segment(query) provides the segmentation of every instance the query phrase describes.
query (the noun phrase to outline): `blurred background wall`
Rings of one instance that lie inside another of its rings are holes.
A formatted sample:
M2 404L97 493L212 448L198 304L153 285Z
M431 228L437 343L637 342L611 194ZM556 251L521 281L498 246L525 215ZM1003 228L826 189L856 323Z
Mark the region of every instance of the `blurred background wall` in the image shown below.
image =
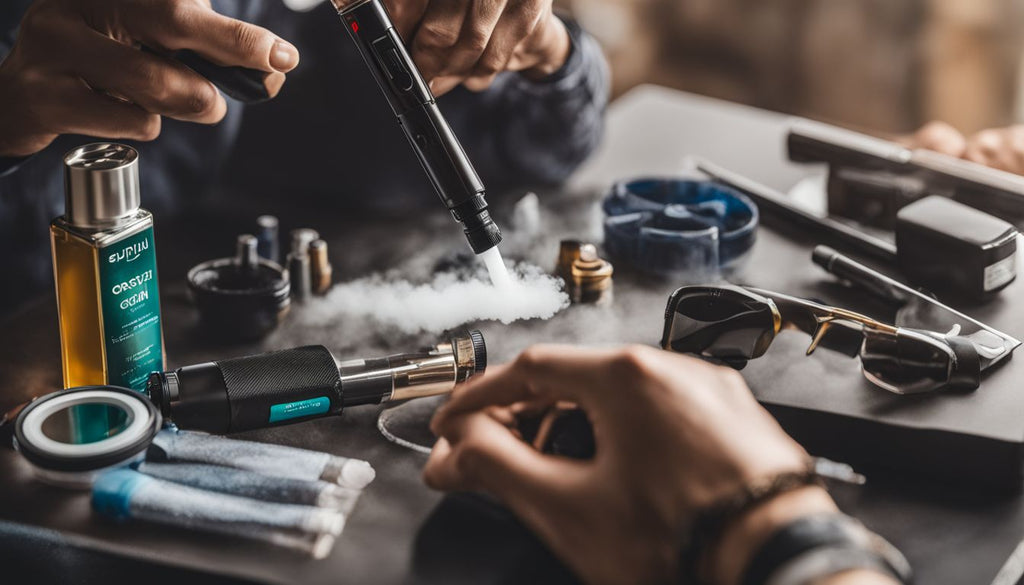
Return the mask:
M641 83L649 82L782 112L800 115L876 132L905 132L933 119L946 120L965 133L1020 120L1021 55L1024 50L1024 0L559 0L558 4L572 12L604 45L612 64L615 95Z

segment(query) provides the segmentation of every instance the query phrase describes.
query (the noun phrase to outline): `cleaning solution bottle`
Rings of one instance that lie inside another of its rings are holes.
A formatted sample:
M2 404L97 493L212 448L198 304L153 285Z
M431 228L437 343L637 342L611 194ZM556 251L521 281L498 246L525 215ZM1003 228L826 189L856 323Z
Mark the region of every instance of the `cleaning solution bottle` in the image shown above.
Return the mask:
M73 150L64 157L65 193L65 214L53 220L50 231L61 342L64 387L98 384L117 385L143 391L150 372L165 370L152 213L140 207L139 154L133 147L113 143L94 143Z

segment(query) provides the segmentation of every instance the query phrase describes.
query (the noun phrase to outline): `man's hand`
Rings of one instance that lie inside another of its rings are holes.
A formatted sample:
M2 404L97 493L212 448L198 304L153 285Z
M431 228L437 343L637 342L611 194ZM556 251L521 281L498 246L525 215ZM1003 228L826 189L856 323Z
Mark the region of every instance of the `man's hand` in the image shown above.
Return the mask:
M0 156L25 156L43 149L60 134L75 133L113 139L153 140L160 132L161 116L208 124L219 122L226 113L226 101L209 81L170 59L139 50L140 44L156 50L191 49L219 65L240 66L268 72L267 86L279 89L285 74L298 64L298 50L265 29L220 15L212 10L208 0L37 0L25 14L14 49L0 65Z
M964 151L963 158L998 169L1019 174L1024 174L1024 124L1002 128L982 130L974 135L968 140Z
M922 148L936 151L1001 170L1024 175L1024 125L1020 125L982 130L967 139L958 130L943 122L934 121L927 124L913 134L899 138L899 142L911 148Z
M438 411L431 426L439 438L423 474L428 485L442 490L483 490L498 496L587 583L633 583L672 582L682 530L695 511L737 491L746 481L804 468L807 455L755 400L738 373L696 359L646 347L611 350L589 350L564 346L538 346L528 349L510 365L491 368L486 375L456 390L450 402ZM755 509L724 533L721 552L712 551L706 563L712 583L735 584L746 561L760 542L778 527L802 515L836 510L824 489L810 487L785 494ZM559 401L573 402L584 409L593 427L597 449L593 461L578 461L543 455L519 439L510 424L517 410L547 406Z
M930 150L958 158L963 156L966 145L966 140L962 133L948 123L937 121L933 121L924 125L912 134L896 137L894 141L908 148Z
M471 90L478 91L488 88L498 73L508 70L521 72L531 78L541 78L556 71L567 59L572 44L563 23L552 14L552 0L384 0L395 24L403 39L410 48L412 57L435 95L442 95L461 83Z

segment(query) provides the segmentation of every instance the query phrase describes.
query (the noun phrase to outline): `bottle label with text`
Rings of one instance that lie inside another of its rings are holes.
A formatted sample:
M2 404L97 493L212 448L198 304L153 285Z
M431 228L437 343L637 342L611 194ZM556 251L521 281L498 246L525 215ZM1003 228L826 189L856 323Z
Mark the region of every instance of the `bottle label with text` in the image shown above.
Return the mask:
M163 370L163 357L159 299L153 229L150 227L130 237L102 248L99 252L99 269L102 304L103 331L109 384L122 386L142 391L145 387L146 380L151 371Z

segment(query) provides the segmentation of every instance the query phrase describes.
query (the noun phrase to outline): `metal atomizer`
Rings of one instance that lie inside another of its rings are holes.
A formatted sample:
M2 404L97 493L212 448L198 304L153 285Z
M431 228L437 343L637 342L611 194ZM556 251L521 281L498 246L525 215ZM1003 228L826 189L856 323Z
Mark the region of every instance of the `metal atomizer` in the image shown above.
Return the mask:
M325 346L309 346L245 357L187 366L171 371L153 373L148 380L147 392L163 414L182 428L218 433L226 433L291 423L340 413L344 407L404 400L447 393L486 368L486 346L482 335L476 330L450 337L441 343L418 352L393 355L381 358L337 362Z
M613 267L611 263L599 257L596 248L593 244L586 244L576 240L563 240L560 244L559 256L555 272L564 282L572 303L593 304L606 304L611 302L613 297Z

